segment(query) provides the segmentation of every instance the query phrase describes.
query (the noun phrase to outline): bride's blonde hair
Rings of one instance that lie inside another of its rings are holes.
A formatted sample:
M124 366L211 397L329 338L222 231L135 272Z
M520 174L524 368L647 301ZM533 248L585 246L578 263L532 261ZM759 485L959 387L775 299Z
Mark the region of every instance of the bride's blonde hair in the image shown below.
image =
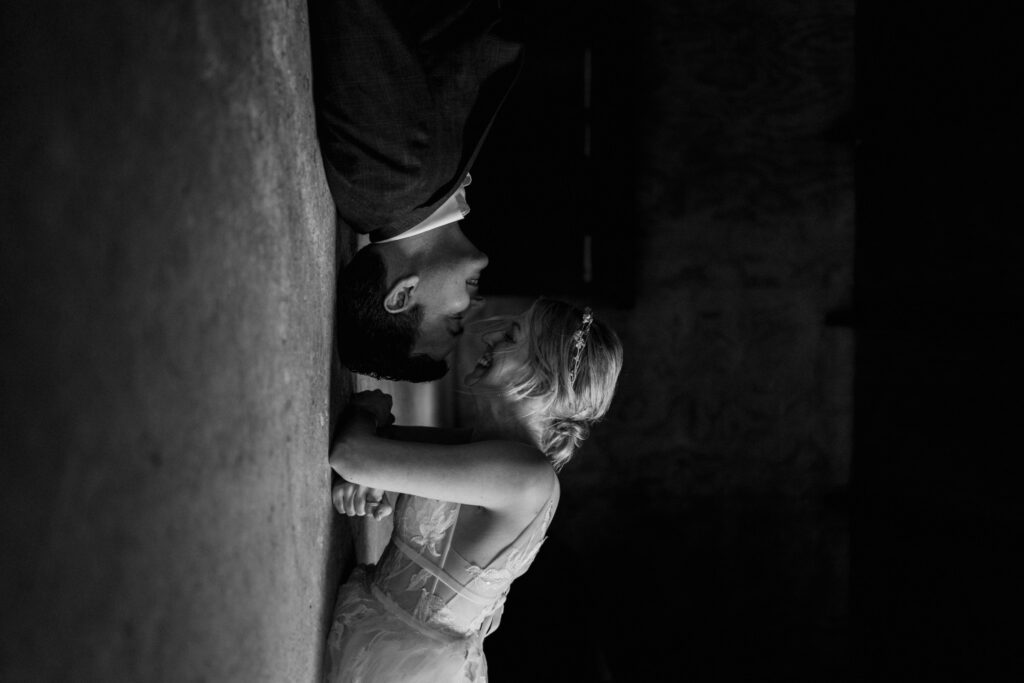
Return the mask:
M564 302L541 298L532 305L526 316L529 327L529 359L504 389L505 396L514 401L530 400L534 407L532 412L541 417L539 445L557 471L570 460L576 449L589 434L591 425L605 415L610 406L622 364L623 352L619 337L596 316L585 332L585 343L579 351L579 362L574 378L572 372L577 349L573 335L583 328L584 310Z

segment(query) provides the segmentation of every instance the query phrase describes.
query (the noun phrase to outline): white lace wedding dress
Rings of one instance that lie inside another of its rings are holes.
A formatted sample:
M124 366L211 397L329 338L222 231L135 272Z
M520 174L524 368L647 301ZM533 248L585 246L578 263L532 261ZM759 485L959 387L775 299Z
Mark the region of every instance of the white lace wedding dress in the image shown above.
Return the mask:
M396 503L394 533L377 566L357 567L339 591L327 647L326 680L330 683L485 683L488 671L482 647L483 639L497 628L511 583L528 569L541 545L558 502L559 490L556 484L547 503L518 537L482 568L466 560L451 547L461 505L404 495Z

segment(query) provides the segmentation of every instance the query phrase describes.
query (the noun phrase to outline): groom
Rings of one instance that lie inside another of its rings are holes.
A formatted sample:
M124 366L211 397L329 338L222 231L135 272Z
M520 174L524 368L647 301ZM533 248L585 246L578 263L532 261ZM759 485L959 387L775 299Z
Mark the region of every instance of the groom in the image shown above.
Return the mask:
M317 128L327 179L341 222L370 239L338 276L336 331L341 362L352 371L395 380L430 381L446 374L446 358L463 332L463 316L479 299L476 292L488 258L463 235L459 222L470 211L466 197L470 167L521 65L521 45L501 36L499 0L314 0L311 6Z

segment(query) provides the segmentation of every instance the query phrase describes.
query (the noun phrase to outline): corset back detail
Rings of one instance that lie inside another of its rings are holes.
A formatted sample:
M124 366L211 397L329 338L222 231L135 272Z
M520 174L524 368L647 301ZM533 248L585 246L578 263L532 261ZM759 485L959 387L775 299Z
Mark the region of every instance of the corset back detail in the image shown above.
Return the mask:
M513 580L527 571L543 542L558 501L558 486L556 482L547 502L518 536L483 567L468 561L451 547L461 508L461 504L404 495L397 501L392 538L380 559L371 578L372 586L417 622L448 638L483 637L497 629L506 596Z

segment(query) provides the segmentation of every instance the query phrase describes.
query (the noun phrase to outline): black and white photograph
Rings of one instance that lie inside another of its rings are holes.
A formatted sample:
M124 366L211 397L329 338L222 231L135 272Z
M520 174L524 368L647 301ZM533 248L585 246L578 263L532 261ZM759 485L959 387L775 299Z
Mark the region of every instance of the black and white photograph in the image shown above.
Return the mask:
M1017 475L1024 407L1023 61L1013 7L824 0L213 0L7 3L0 22L0 683L848 683L1023 680L1024 479Z

